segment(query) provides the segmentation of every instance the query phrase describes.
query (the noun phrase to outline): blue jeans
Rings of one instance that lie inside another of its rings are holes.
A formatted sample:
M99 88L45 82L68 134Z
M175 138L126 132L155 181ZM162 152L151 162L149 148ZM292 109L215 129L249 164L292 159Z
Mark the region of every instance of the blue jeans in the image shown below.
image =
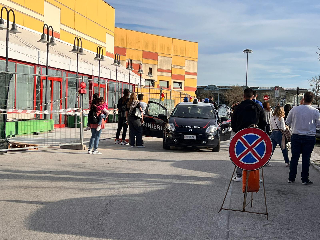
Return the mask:
M100 131L97 131L96 128L91 128L91 131L92 135L90 139L89 146L89 150L92 150L92 146L94 151L97 150L99 144L100 136L102 131L100 128Z
M294 181L296 177L297 171L298 162L300 157L300 154L302 154L302 167L301 178L302 182L308 181L309 177L309 169L311 153L312 153L316 140L315 136L310 136L293 134L291 138L291 148L292 156L290 166L289 179L290 181Z
M106 115L102 113L99 115L99 118L98 125L101 125L102 124L102 120L107 117L106 116Z
M281 131L272 131L270 138L271 138L273 147L272 151L272 155L277 145L279 145L281 147L282 138L282 134ZM286 146L284 147L286 148L282 149L282 153L285 161L285 163L289 163L288 152L288 150Z

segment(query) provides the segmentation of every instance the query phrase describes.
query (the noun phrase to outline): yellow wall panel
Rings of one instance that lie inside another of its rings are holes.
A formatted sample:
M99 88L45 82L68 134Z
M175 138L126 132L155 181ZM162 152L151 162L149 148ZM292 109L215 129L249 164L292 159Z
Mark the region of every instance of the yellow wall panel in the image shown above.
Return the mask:
M143 35L139 32L132 31L128 31L127 34L127 48L136 49L142 50L142 37Z
M44 0L25 0L25 4L24 6L40 14L44 15Z
M183 69L172 68L172 74L186 75L185 74L185 70Z
M167 76L162 76L158 75L158 80L161 81L159 80L169 81L169 85L171 85L171 77Z
M190 87L197 87L197 79L186 78L185 81L185 86Z
M148 64L157 65L158 61L157 63L157 60L147 59L142 59L142 63L144 64Z
M115 28L114 43L116 47L121 47L126 48L127 46L127 31L124 29L119 28Z
M168 55L172 55L172 38L163 37L159 36L158 39L158 49L159 53L167 54Z
M86 12L87 19L88 18L96 22L98 22L99 21L98 16L98 1L102 1L100 0L82 0L80 1L84 1L84 5L87 9Z
M138 61L142 61L142 52L141 50L137 50L127 49L126 54L127 59L130 59Z
M23 6L24 6L25 2L25 0L11 0L11 1L19 4Z
M185 66L185 58L183 57L177 56L173 56L172 59L172 65Z
M186 42L186 57L193 58L193 59L197 59L198 57L198 43L192 42Z
M24 26L24 18L26 15L21 13L17 11L15 11L15 19L17 24ZM10 17L12 18L11 15ZM5 17L6 19L6 16Z
M173 54L179 56L185 56L186 41L185 41L178 39L173 39Z
M115 9L109 6L106 14L107 21L106 28L110 29L114 34L115 28Z
M83 0L76 0L75 3L75 5L74 10L81 15L85 16L86 18L87 16L87 15L90 10L94 5L94 2L97 0L89 0L91 1ZM88 4L92 4L92 7L90 5Z
M74 38L76 37L72 34L66 31L62 30L60 32L60 38L61 40L69 43L72 44L74 43ZM86 48L85 46L82 47Z
M87 19L79 14L77 13L75 13L75 28L76 30L89 35L90 36L94 36L95 30L95 25L93 29L92 28L88 28L88 32L87 29Z
M154 52L158 52L158 36L150 34L142 33L143 43L143 50L145 51Z
M76 1L77 0L70 0L64 1L58 0L64 4L62 5L64 5L74 10L75 9ZM55 1L57 0L52 0Z
M39 20L34 18L27 15L25 15L24 18L24 26L25 26L39 32L42 32L43 28L43 22Z
M75 27L75 12L64 6L61 6L61 22L62 24L74 29Z

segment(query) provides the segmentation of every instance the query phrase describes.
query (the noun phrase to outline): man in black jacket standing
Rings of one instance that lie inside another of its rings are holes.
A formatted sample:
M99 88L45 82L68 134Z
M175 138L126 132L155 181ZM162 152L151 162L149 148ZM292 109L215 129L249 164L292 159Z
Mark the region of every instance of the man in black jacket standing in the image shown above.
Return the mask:
M249 127L255 125L262 130L265 131L266 125L267 125L265 115L262 107L251 99L253 99L253 90L249 88L248 88L244 90L244 100L240 104L236 106L231 119L231 124L232 130L236 133L241 130ZM238 168L237 170L237 174L238 175L233 178L234 181L241 181L242 179L242 169Z
M116 134L116 144L126 145L129 143L127 142L126 141L126 134L128 126L126 119L127 104L129 100L129 97L130 93L129 89L124 89L123 93L123 97L120 98L117 105L118 111L118 128ZM122 136L122 140L118 138L120 138L120 134L122 127L123 129Z

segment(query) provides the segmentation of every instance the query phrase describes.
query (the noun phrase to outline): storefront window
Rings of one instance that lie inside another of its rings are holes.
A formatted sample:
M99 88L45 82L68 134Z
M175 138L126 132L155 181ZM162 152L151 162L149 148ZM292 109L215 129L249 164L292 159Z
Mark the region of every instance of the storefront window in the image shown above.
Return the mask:
M16 93L16 108L19 109L33 109L34 93L34 66L27 65L17 64L17 75L16 80L17 78Z
M67 107L70 108L75 108L76 106L77 95L76 92L76 74L70 73L68 73L68 90L67 103Z
M111 81L108 81L108 108L113 108L115 107L116 99L115 91L116 83Z
M12 73L15 72L15 63L11 62L8 63L9 70L10 74L4 73L5 69L5 61L1 60L0 61L0 108L4 108L6 98L7 98L8 95L7 109L11 109L14 108L15 92L15 75ZM8 91L10 92L8 94L7 90Z

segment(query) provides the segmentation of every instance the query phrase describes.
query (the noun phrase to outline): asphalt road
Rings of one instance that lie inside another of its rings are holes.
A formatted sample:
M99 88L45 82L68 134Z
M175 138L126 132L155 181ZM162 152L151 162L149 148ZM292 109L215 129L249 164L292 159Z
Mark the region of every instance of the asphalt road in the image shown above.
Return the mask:
M112 140L105 140L100 143L102 155L89 155L84 152L60 150L51 150L0 155L0 239L38 239L106 239L129 240L143 239L147 240L160 239L306 239L320 239L320 209L319 205L320 193L320 172L310 167L310 178L315 184L306 187L298 181L293 184L287 184L288 170L285 166L280 149L276 150L271 162L273 166L264 169L269 220L263 215L226 211L219 212L234 167L229 159L228 143L224 143L219 154L208 151L176 150L163 151L161 141L155 139L145 140L146 149L136 149L113 144ZM243 198L241 183L233 183L224 206L241 210ZM258 193L253 195L253 207L247 210L265 212L262 188Z

